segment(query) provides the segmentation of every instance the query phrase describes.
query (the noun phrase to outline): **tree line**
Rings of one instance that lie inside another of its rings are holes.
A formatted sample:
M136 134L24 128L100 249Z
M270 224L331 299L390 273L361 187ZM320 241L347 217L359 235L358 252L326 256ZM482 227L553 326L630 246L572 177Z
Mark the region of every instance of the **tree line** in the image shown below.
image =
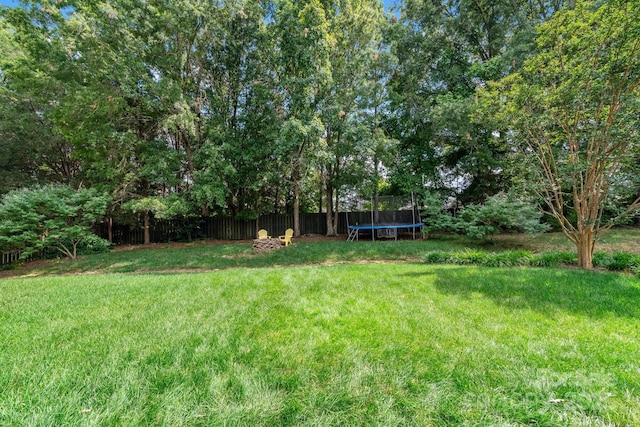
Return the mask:
M577 246L595 244L599 229L613 224L600 218L614 219L633 208L637 191L638 93L638 1L488 0L405 0L386 12L380 0L159 0L63 1L23 1L21 8L2 8L0 21L0 194L35 184L59 183L108 195L107 217L120 218L135 214L157 217L196 214L252 218L265 213L313 211L326 213L328 234L335 234L341 204L352 194L422 191L449 201L448 207L482 203L489 197L508 192L525 195L552 215Z

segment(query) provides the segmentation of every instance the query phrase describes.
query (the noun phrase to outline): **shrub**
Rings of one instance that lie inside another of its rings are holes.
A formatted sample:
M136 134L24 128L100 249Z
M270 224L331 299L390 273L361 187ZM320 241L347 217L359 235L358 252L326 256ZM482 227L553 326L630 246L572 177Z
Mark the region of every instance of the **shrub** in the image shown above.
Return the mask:
M69 186L50 185L28 189L15 190L5 195L0 202L0 246L10 249L21 250L24 259L34 254L51 248L73 259L77 257L78 249L83 244L89 247L104 247L105 243L91 231L91 227L103 216L109 199L89 189L75 190Z
M488 254L483 250L469 249L464 249L466 250L453 252L451 256L452 261L457 264L473 264L482 265L486 262L488 258Z
M466 249L462 251L456 251L448 253L444 252L431 252L426 254L424 259L426 263L443 263L458 264L462 265L467 264L472 264L493 267L528 266L533 255L529 252L520 250L497 252L487 252L483 250L471 249Z
M530 252L522 250L511 250L513 251L508 251L493 253L491 255L486 261L484 265L494 267L502 267L525 266L530 265L530 261L533 256Z
M618 271L628 271L636 273L640 270L640 256L633 254L619 252L611 255L598 253L594 255L593 260L594 266L606 268L609 270Z
M431 194L427 194L423 199L424 206L422 209L422 219L424 224L423 232L429 235L437 235L441 233L459 233L460 231L458 219L445 210L445 202L438 196Z
M491 267L508 267L521 266L544 267L555 267L577 265L577 254L569 252L558 252L552 251L536 254L523 250L513 250L497 252L488 252L478 249L466 249L461 251L443 252L435 251L427 253L424 257L424 262L431 264L452 264L461 265L470 264ZM640 274L640 255L619 252L612 255L601 253L594 254L593 260L595 266L614 271L627 271L636 274Z
M501 232L523 232L529 234L537 234L547 230L548 226L540 223L541 213L536 207L516 198L501 193L487 199L483 205L470 205L461 211L459 215L460 227L463 232L471 237L482 239L486 239Z
M423 217L425 233L444 232L462 234L478 239L487 239L501 232L522 232L530 234L537 234L548 230L549 226L540 222L542 214L536 207L517 198L502 193L487 199L484 204L472 204L461 210L456 218L444 210L444 203L434 196L427 196L426 205Z
M570 252L562 252L550 251L535 255L531 260L530 263L532 266L543 267L554 267L564 265L577 265L577 254Z
M444 263L450 263L450 257L448 253L444 252L440 252L434 251L435 252L430 252L425 255L424 260L427 263L433 264Z

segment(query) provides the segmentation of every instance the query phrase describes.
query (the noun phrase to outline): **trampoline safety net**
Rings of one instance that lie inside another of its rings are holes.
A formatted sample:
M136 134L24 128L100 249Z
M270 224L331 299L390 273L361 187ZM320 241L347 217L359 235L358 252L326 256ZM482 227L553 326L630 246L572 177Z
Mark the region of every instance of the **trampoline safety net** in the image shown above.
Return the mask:
M358 199L348 207L347 222L349 233L347 240L351 241L358 240L361 235L370 235L372 240L393 238L397 240L399 232L410 233L414 239L422 226L419 211L413 195L401 197L397 196L381 196L369 199Z

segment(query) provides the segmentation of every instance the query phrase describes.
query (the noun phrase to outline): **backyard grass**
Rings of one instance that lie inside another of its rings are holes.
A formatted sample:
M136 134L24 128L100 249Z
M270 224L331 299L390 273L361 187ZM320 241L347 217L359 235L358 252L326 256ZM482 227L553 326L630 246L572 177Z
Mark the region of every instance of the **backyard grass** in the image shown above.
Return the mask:
M198 241L184 244L154 244L146 246L120 247L109 253L80 257L76 261L60 260L50 260L22 265L9 271L0 271L0 277L23 275L94 273L154 272L161 271L201 271L234 268L257 268L281 266L386 261L421 261L425 254L432 251L458 251L468 248L479 248L491 251L521 249L539 253L546 251L576 251L570 242L560 233L547 233L535 237L519 234L509 234L501 235L488 242L480 242L457 236L448 236L434 239L390 241L370 241L346 242L343 238L327 239L294 239L294 244L281 250L259 253L251 249L251 243L243 242ZM631 229L610 230L596 246L596 251L610 253L622 251L640 255L640 229Z
M232 268L255 268L312 264L327 264L371 261L418 261L427 251L442 248L454 250L466 247L462 242L454 239L450 241L422 240L373 242L365 241L349 243L342 239L316 240L294 239L294 243L288 247L273 251L257 252L246 242L230 242L200 241L191 243L165 244L117 248L113 252L81 257L74 261L66 260L49 260L42 262L30 263L2 274L6 275L67 274L97 272L113 273L132 272L183 271L214 270Z
M530 250L534 252L555 251L575 251L575 246L561 233L558 232L554 233L546 233L533 236L529 236L521 234L502 234L496 237L492 244L500 248L513 248ZM640 254L640 228L622 227L607 231L601 239L596 243L596 251L605 253L624 252Z
M181 262L182 268L221 268L225 270L194 273L126 273L8 278L0 280L0 425L97 425L238 426L411 425L438 426L640 426L640 279L631 275L582 271L574 269L486 268L467 266L436 266L414 263L329 264L335 261L359 261L361 252L371 251L378 258L412 259L389 241L376 246L339 243L350 249L332 249L330 241L324 249L304 248L301 242L270 255L251 255L243 245L196 246L154 255L151 251L122 251L96 257L95 265L80 268L107 271L169 269ZM328 263L314 266L263 267L268 262L287 265L290 256L306 263ZM220 263L189 262L207 252ZM295 255L297 250L317 254Z
M355 242L321 239L295 239L292 246L263 254L252 251L250 243L199 242L124 248L71 261L47 260L3 272L0 286L0 425L161 425L174 426L247 425L335 425L640 426L640 279L632 275L582 271L575 269L496 268L426 265L421 262L429 251L491 250L569 251L573 249L559 233L537 236L505 235L481 244L456 237L413 241ZM639 253L640 230L611 230L597 246L598 251Z

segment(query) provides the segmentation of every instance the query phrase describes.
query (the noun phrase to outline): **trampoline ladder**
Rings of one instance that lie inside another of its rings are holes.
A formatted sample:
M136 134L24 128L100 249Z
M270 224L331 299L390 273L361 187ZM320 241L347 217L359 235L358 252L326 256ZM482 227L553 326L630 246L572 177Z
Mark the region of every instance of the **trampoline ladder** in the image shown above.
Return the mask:
M359 235L358 229L350 229L349 232L347 240L349 242L353 242L353 241L358 239L358 233Z

